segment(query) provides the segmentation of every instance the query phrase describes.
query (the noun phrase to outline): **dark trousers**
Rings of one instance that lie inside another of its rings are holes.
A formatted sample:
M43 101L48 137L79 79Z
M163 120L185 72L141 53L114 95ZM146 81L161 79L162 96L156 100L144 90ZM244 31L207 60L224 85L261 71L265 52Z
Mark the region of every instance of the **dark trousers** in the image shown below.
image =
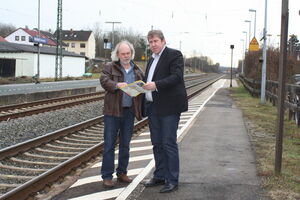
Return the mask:
M167 183L178 184L179 172L179 157L177 141L177 133L178 125L180 117L180 114L177 114L165 116L158 116L156 113L154 103L147 104L147 112L149 120L149 125L151 136L151 141L153 146L153 150L155 162L154 178L160 179L164 179Z
M102 164L101 171L102 179L112 179L115 167L114 168L115 150L115 144L118 135L119 137L119 147L118 162L118 166L116 170L117 174L121 174L122 173L127 174L127 170L129 158L130 143L133 131L134 121L134 115L132 109L123 109L123 117L117 117L105 115L104 118L104 148Z

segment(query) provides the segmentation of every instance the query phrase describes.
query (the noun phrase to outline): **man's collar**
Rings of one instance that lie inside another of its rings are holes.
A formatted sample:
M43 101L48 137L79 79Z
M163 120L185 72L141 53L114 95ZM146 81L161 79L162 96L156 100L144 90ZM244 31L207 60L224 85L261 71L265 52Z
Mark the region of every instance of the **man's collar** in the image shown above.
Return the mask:
M130 64L130 67L127 69L130 70L134 68L134 64L132 60L131 60L129 64ZM121 62L120 64L121 68L125 70L126 69L122 66Z
M157 54L153 53L152 56L153 58L158 57L160 57L162 53L166 47L166 44L159 53L160 54Z

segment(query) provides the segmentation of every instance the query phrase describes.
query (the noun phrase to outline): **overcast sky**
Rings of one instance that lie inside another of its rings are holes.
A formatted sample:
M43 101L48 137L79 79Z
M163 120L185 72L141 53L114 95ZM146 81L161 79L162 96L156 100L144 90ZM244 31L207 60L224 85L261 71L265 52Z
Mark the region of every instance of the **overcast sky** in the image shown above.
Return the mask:
M246 34L241 32L245 31L249 32L249 23L243 22L246 20L251 20L251 37L253 37L254 29L254 12L249 12L249 9L256 9L256 37L259 41L262 36L262 32L264 25L265 0L108 0L87 0L83 1L67 0L63 0L63 29L70 29L79 30L89 28L93 29L96 23L106 32L112 30L112 25L104 22L111 21L123 22L115 25L115 29L130 29L135 32L145 36L151 28L160 29L164 32L168 46L179 49L181 40L181 49L184 55L188 56L195 55L201 55L210 57L214 63L220 63L221 66L230 66L231 60L231 54L230 45L234 43L235 47L233 56L234 60L233 64L236 68L238 59L242 58L243 46L243 42L246 38ZM38 0L28 0L24 1L16 0L10 0L0 5L0 23L11 23L18 28L27 25L31 28L37 27L38 22L37 18L38 14ZM281 20L281 8L282 0L268 0L268 5L267 28L268 34L272 34L268 40L273 46L278 46ZM56 29L57 7L57 0L41 0L41 29ZM300 37L300 0L289 0L289 7L290 11L289 22L289 34L294 34Z

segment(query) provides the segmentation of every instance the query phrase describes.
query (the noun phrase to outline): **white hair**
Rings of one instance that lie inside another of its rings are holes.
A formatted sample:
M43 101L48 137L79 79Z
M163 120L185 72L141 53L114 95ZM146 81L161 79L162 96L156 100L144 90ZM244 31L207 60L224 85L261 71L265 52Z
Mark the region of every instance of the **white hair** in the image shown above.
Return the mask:
M111 52L111 57L112 61L117 61L119 60L118 56L118 52L121 45L123 44L127 44L131 51L131 60L133 60L135 55L135 51L133 46L129 41L125 40L124 40L120 42L116 45L115 49Z

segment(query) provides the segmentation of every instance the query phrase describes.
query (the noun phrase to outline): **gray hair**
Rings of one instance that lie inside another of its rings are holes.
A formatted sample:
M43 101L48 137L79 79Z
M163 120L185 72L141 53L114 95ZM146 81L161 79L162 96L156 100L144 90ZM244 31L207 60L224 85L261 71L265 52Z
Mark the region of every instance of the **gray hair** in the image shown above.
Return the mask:
M123 44L127 44L131 51L132 57L131 55L131 60L133 60L135 56L135 50L133 46L129 41L125 40L124 40L120 42L116 45L115 49L111 52L111 57L112 61L117 61L119 60L118 56L118 52L121 45Z
M162 40L165 40L165 38L162 31L160 30L150 30L148 33L147 38L148 40L156 36Z

